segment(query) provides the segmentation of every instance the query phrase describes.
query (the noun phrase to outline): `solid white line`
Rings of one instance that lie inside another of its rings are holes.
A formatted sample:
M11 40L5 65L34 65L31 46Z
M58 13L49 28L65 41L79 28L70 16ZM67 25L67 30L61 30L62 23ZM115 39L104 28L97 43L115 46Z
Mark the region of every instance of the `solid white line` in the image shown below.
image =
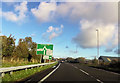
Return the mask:
M97 82L104 83L98 79L95 80L99 81Z
M28 81L32 81L30 80L32 79L28 80Z
M47 75L41 80L37 83L40 83L42 82L46 79L53 73L58 69L61 64L61 62L54 70Z
M27 83L32 80L30 79L25 82L26 83Z

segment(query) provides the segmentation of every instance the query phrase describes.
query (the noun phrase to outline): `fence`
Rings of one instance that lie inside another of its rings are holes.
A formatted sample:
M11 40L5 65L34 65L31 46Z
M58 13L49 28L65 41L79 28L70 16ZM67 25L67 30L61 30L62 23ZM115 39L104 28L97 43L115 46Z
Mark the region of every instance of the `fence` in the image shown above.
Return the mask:
M0 68L0 72L2 77L4 77L5 73L7 73L7 72L11 74L15 71L22 70L26 69L25 70L32 68L30 69L37 67L44 66L45 65L49 65L54 63L56 62L52 62L50 63L46 63L38 64L30 65L20 66L12 67Z

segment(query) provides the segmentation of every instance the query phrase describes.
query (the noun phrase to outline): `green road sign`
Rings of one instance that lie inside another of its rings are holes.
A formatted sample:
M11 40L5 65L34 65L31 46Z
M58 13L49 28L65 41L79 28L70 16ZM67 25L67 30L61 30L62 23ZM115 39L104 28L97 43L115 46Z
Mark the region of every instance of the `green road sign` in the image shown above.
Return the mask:
M52 60L52 56L44 56L43 59L48 59Z
M49 59L52 60L52 56L49 56Z
M53 56L53 45L51 44L37 44L37 53L35 54L40 55L41 54L47 56L45 55L49 56Z

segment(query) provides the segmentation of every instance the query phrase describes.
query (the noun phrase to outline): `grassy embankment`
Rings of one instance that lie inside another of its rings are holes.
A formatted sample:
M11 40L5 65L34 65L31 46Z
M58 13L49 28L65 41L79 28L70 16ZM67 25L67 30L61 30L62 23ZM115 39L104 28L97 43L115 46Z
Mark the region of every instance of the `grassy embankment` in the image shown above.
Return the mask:
M9 62L5 61L7 62L3 62L1 67L7 67L20 66L26 65L37 64L41 64L36 62L35 63L26 61L27 62L23 61L25 62L21 61L23 62L19 61L21 62Z
M2 61L2 65L0 65L0 69L2 67L11 67L18 66L29 65L36 64L40 64L40 61L39 60L35 60L30 62L26 60L16 60L12 61L8 59ZM51 62L53 62L52 60Z
M115 62L117 63L100 63L99 65L97 64L86 64L87 66L99 69L101 69L114 72L119 73L120 73L120 62ZM84 63L84 65L85 65L85 64Z
M108 65L91 65L90 67L101 69L103 69L108 71L117 72L115 73L120 73L120 67L118 66L116 67Z
M13 72L13 74L11 75L7 73L8 74L4 74L6 75L2 78L2 83L11 82L18 81L23 79L36 73L49 68L57 64L57 62L53 64L40 67L38 67L31 69L24 70Z

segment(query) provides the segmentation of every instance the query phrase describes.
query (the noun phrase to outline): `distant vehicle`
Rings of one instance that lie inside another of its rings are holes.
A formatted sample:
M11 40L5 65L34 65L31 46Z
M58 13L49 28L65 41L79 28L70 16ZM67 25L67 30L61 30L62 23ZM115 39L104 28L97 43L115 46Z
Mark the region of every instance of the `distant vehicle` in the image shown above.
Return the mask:
M64 62L63 60L62 63Z
M62 63L65 61L61 60L58 62Z

